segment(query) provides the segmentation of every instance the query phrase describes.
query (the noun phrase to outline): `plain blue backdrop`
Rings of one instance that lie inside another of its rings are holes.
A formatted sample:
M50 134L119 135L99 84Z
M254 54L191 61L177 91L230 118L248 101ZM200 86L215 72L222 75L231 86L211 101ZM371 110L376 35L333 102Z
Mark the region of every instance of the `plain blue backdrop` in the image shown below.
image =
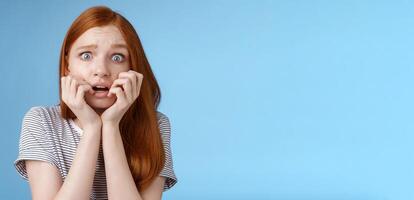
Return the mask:
M1 172L0 199L30 199L30 187L14 170L13 163L17 156L21 121L30 106L51 105L58 103L58 57L63 38L72 21L86 8L96 5L106 5L121 13L132 22L140 36L145 50L162 90L162 102L159 110L168 115L172 126L171 144L175 171L179 182L162 196L166 199L273 199L296 200L414 200L414 106L413 80L414 70L414 3L410 1L264 1L122 1L118 2L100 1L12 1L0 3L0 56L1 118L0 135Z

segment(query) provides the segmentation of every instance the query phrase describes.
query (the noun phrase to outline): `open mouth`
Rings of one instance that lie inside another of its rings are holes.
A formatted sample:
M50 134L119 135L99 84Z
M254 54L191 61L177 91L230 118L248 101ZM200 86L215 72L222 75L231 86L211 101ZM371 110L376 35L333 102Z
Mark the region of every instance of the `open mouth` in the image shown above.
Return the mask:
M104 98L108 98L107 96L109 93L109 88L105 86L93 86L92 89L94 90L94 94L93 94L96 98L100 98L100 99Z
M95 86L91 88L96 92L106 92L110 89L104 86Z

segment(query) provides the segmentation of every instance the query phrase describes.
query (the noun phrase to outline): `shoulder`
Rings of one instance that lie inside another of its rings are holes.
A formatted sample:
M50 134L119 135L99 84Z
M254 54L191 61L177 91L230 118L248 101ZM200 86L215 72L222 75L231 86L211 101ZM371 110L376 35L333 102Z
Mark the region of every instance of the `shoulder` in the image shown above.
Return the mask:
M24 116L24 122L37 122L41 121L44 117L45 113L45 107L43 106L34 106L29 109Z
M49 121L53 120L57 118L58 120L60 117L60 109L59 105L55 105L51 106L34 106L29 109L26 113L24 117L26 120L26 118L31 119L35 118Z
M166 114L163 113L159 111L157 111L157 117L158 123L166 121L169 121L169 119Z
M52 106L36 106L32 107L25 113L23 121L23 125L33 125L31 124L42 125L44 129L45 128L53 124L59 124L63 121L62 120L60 113L60 109L59 105L56 105Z

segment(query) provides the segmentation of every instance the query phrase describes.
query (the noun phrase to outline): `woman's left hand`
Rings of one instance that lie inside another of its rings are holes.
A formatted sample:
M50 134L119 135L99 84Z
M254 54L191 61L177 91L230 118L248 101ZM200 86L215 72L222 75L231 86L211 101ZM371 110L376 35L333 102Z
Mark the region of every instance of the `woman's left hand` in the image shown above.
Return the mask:
M108 96L116 95L117 98L115 103L110 107L103 112L101 116L101 119L104 125L108 123L118 125L121 120L123 116L129 108L135 101L139 95L141 86L142 85L143 75L133 70L129 70L128 72L123 72L119 73L118 78L113 83L109 91Z

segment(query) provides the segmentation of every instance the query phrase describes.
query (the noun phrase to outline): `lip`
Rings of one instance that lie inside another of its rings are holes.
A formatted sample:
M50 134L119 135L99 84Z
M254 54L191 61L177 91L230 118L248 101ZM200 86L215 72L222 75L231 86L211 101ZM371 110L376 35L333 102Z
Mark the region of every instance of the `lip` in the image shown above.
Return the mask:
M95 91L93 95L94 96L98 98L109 98L107 96L109 92L109 90L107 91Z
M107 87L109 89L111 87L111 83L107 82L95 82L97 83L92 83L91 85L92 87L101 86Z
M94 89L93 95L94 97L99 98L108 98L107 96L109 92L110 86L111 88L111 83L107 82L96 82L91 84L92 87L101 86L108 88L108 90L106 91L95 91Z

